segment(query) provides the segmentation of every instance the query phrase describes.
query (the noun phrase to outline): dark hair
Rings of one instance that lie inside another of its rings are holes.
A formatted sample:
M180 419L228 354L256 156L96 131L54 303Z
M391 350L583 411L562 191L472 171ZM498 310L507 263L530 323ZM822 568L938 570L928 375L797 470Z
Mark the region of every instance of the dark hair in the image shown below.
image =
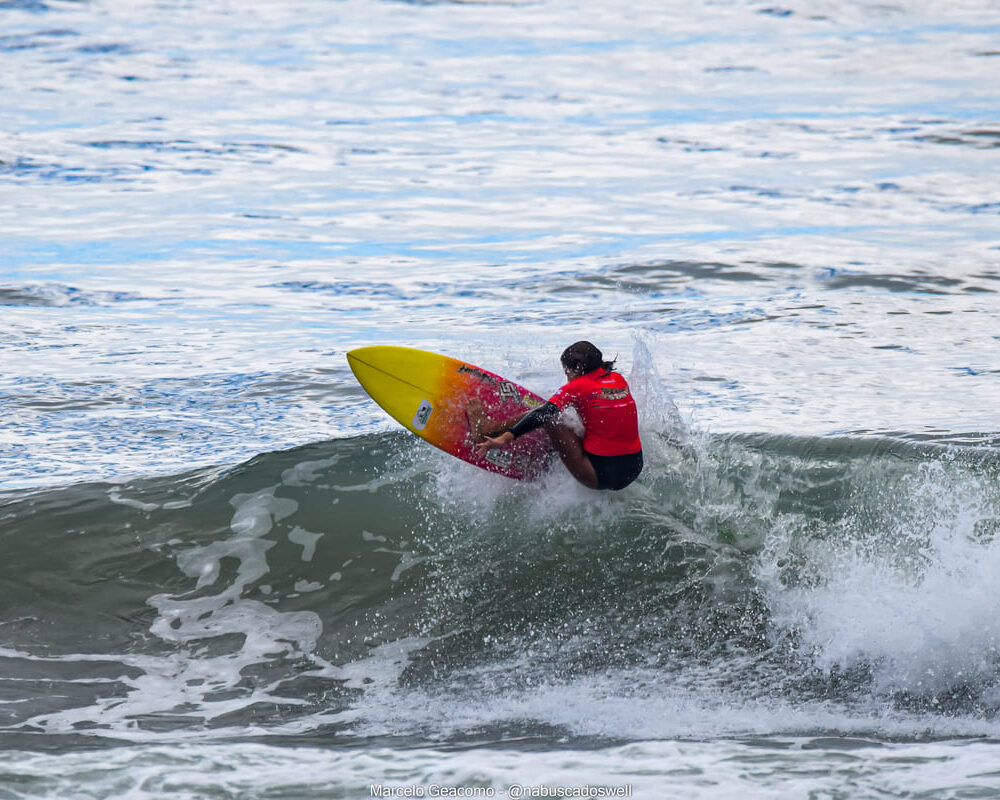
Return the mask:
M579 341L564 349L560 359L564 368L578 371L584 374L603 367L608 373L613 369L615 360L604 362L602 353L595 345L588 341Z

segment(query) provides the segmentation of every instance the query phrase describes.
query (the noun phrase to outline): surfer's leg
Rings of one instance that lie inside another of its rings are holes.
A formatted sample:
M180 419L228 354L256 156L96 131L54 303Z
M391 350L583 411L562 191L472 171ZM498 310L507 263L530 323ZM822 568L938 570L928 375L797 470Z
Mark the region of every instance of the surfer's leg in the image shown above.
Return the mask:
M592 489L598 489L598 479L592 463L583 449L582 439L566 426L553 422L545 424L545 429L562 461L573 477L586 487Z

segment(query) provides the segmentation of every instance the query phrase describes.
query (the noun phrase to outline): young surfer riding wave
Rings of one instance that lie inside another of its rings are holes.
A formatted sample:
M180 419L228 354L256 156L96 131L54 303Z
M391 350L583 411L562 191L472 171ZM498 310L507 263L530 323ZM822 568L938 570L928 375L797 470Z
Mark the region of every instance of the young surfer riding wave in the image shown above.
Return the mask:
M600 350L589 341L579 341L565 349L560 359L568 382L544 404L520 417L498 425L485 416L481 401L477 398L470 401L467 409L473 438L480 453L506 446L520 436L540 427L544 427L561 459L573 477L588 488L619 490L634 482L643 468L642 446L639 436L636 406L625 378L613 370L614 362L605 362ZM570 406L576 409L584 426L583 439L559 421L561 413Z

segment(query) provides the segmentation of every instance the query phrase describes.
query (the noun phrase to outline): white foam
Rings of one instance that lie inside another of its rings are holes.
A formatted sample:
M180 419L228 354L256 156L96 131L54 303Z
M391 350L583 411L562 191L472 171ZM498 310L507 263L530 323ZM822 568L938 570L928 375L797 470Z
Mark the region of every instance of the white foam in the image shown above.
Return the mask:
M108 497L112 502L139 510L149 512L156 510L160 507L158 504L145 502L122 496L117 489L108 490Z
M830 700L811 700L749 691L741 682L727 681L726 666L701 670L689 664L682 674L647 668L614 669L564 680L548 677L528 681L528 688L504 688L511 675L531 673L531 659L524 658L453 674L448 690L399 687L387 674L363 686L365 693L356 706L359 717L357 732L363 735L421 735L444 740L467 731L512 724L556 726L572 736L611 739L712 738L757 735L806 735L835 730L839 736L915 737L928 734L962 736L1000 734L999 723L970 718L941 718L896 711L882 703L850 705ZM377 674L366 661L352 666L358 674ZM399 673L401 664L396 661L392 675Z
M209 748L189 744L155 745L53 754L24 752L0 753L0 765L13 784L33 786L33 796L61 798L71 796L127 797L131 800L158 800L166 794L181 797L293 797L311 800L333 797L371 797L384 790L437 792L442 796L474 796L473 791L489 787L497 797L518 796L507 789L513 785L554 794L584 787L629 787L629 796L639 799L668 797L695 800L784 800L789 797L865 797L993 795L1000 786L1000 778L987 767L996 756L996 744L983 742L947 742L881 745L862 741L844 742L787 737L761 741L640 741L621 746L582 749L562 748L538 752L507 747L453 749L380 747L360 749L267 746L261 744L221 743Z
M94 705L41 715L30 722L49 731L74 731L79 724L96 725L103 735L139 740L145 738L170 738L170 734L141 730L137 721L162 715L188 717L192 722L215 720L258 703L303 704L307 701L271 694L281 685L281 676L269 685L246 686L244 669L284 658L308 659L315 675L339 677L339 671L315 653L323 622L311 611L284 612L258 600L244 596L248 587L268 573L267 553L276 543L263 537L271 531L275 522L295 512L296 501L275 496L275 486L252 493L234 496L230 537L182 550L176 558L180 572L196 581L195 590L153 595L147 602L157 613L149 632L175 647L167 655L142 655L90 656L91 660L112 660L140 670L139 676L123 675L118 680L129 688L128 694L98 700ZM301 533L292 539L304 545L304 553L314 546L319 536L297 529ZM199 731L195 725L177 736L210 737L222 735L221 729ZM294 589L305 593L322 588L320 584L298 581ZM235 573L221 569L223 560L235 562ZM86 656L68 655L53 660L88 660ZM265 596L271 587L260 587Z
M299 545L303 548L301 559L306 562L310 562L315 554L317 543L324 535L323 533L313 533L296 526L289 532L288 537L289 541Z
M282 471L282 484L299 488L315 481L321 472L334 465L340 461L340 456L336 455L326 459L299 462L293 467Z
M250 537L260 537L269 532L274 522L289 516L298 509L298 503L290 498L278 498L274 495L277 485L251 494L238 494L232 498L231 503L236 511L230 524L233 531L238 534Z
M785 587L775 569L761 569L762 584L767 590L777 631L796 630L805 647L812 650L817 664L826 669L868 663L874 667L879 690L936 693L972 681L994 681L1000 658L1000 540L981 537L981 522L1000 518L995 489L988 480L938 464L925 464L914 478L897 486L900 496L881 499L887 513L870 528L859 518L844 521L840 534L810 543L808 553L816 579Z

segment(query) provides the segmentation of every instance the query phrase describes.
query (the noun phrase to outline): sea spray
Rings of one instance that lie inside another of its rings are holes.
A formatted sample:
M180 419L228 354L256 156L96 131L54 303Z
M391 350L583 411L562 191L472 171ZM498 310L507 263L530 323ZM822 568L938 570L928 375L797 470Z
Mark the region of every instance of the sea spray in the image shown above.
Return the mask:
M850 502L842 516L821 535L773 544L769 554L789 567L794 559L800 561L793 574L762 565L759 571L772 610L774 631L793 631L820 669L844 671L861 664L872 670L876 693L923 697L954 707L957 691L968 707L991 715L996 711L1000 656L1000 598L994 590L1000 580L1000 545L995 537L1000 500L993 470L971 469L947 455L918 463L864 461L844 465L847 472L855 471Z

